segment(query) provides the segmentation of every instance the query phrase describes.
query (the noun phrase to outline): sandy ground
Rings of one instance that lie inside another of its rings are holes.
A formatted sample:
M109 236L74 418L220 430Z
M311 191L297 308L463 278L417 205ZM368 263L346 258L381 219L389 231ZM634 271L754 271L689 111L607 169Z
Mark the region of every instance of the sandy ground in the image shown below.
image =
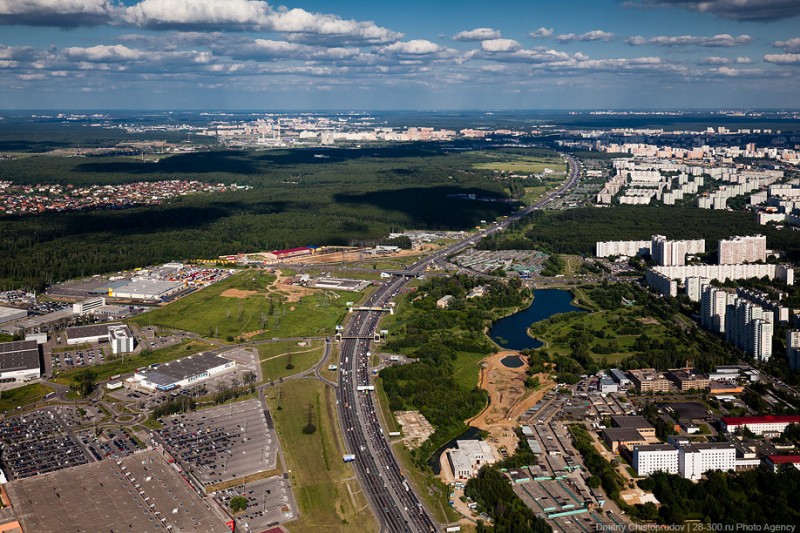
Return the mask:
M500 362L505 356L520 354L515 351L502 351L484 359L478 385L489 393L490 399L489 406L474 418L467 421L467 424L489 432L488 442L492 447L498 460L502 459L499 449L505 448L511 456L517 446L517 438L514 432L518 417L537 402L555 385L546 374L537 374L542 386L534 391L527 390L524 383L527 376L527 362L518 368L508 368Z
M294 303L299 302L301 298L315 293L316 289L294 285L286 284L286 280L290 278L283 275L280 270L275 270L274 272L276 279L269 288L270 290L283 293L286 297L286 303Z
M237 289L228 289L221 293L220 296L224 297L245 299L252 295L258 294L258 291L249 291Z
M401 250L395 253L382 255L370 255L361 250L356 249L349 251L298 257L286 259L283 263L287 265L296 264L306 264L304 265L339 263L344 262L374 261L389 260L397 258L417 255L429 249L434 249L438 246L428 245L418 249L406 250Z

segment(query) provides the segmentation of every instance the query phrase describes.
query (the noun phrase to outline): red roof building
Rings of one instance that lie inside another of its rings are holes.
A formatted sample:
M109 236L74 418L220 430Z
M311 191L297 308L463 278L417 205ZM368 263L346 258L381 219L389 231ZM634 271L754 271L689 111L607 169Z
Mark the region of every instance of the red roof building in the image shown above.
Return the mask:
M765 461L768 467L774 470L774 471L778 471L781 465L788 464L792 464L796 468L800 469L800 455L786 455L778 456L775 455L766 457Z
M756 435L760 435L766 432L773 432L782 433L788 425L795 423L800 423L800 416L796 415L783 415L779 416L773 415L765 416L743 417L721 417L721 423L723 431L733 432L740 428L746 428Z

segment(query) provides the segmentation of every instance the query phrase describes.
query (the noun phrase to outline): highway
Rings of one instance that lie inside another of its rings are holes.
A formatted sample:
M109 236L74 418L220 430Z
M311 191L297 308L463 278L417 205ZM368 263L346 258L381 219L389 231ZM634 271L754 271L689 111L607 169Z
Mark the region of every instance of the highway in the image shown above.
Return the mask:
M437 527L402 474L377 416L374 395L366 390L358 391L358 387L371 387L369 339L344 339L340 346L339 372L337 393L337 408L347 449L355 456L354 465L357 477L381 525L381 530L388 532L422 532L437 531ZM572 156L567 156L570 167L569 175L562 186L536 203L519 211L508 218L416 262L407 269L404 276L395 276L376 290L362 307L384 307L395 297L410 278L409 274L422 273L429 263L463 250L488 235L501 231L514 221L546 205L575 184L580 176L580 166ZM381 311L354 311L343 332L344 336L370 336L377 330Z

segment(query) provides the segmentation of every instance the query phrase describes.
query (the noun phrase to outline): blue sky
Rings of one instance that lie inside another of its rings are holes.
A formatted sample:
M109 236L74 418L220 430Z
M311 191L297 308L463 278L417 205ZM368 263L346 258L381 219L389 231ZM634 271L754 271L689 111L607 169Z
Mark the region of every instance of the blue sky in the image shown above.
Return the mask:
M458 1L300 0L283 4L250 0L35 0L0 0L0 107L27 109L397 109L800 108L800 0L598 0Z

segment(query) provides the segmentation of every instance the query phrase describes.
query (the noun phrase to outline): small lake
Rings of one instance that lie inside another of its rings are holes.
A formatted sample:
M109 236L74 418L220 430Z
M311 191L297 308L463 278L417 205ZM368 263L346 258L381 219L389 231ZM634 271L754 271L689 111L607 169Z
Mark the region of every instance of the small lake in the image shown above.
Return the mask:
M519 368L523 366L524 362L521 357L517 356L506 356L500 361L505 367L510 368Z
M571 292L559 289L536 289L534 293L533 303L527 308L519 312L499 320L492 325L488 335L503 348L514 350L533 349L543 346L542 342L529 336L527 331L531 324L548 318L552 315L574 311L586 311L571 304L573 297Z

